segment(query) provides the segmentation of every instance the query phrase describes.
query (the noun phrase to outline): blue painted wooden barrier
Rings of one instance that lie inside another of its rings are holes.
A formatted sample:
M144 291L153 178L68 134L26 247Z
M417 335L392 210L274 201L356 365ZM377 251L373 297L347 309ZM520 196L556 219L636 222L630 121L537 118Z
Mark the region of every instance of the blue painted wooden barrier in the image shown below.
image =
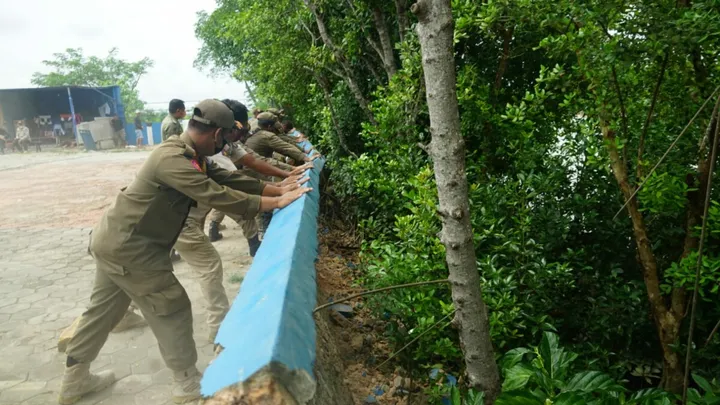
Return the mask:
M201 385L202 394L208 398L224 388L245 382L259 371L269 369L284 375L277 376L299 404L312 398L315 390L315 378L313 372L315 357L316 332L312 311L316 304L316 277L314 263L318 253L317 220L319 209L319 176L325 162L321 157L314 161L314 168L307 172L310 178L308 184L313 190L282 210L276 211L250 269L243 282L239 293L221 326L216 340L224 349L205 371ZM313 146L307 142L302 142L305 149Z
M152 123L152 131L153 143L154 145L158 145L162 142L162 138L161 123ZM146 138L145 142L148 143L147 135L146 133ZM147 133L147 128L146 131Z

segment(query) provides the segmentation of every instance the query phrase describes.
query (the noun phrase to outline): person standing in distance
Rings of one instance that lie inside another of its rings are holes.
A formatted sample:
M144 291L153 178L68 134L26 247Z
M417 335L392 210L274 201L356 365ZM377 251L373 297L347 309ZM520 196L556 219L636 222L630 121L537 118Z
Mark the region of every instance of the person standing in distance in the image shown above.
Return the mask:
M143 132L143 127L141 119L141 111L138 110L135 117L134 122L136 138L136 144L139 149L143 146L143 141L144 137Z
M16 130L16 136L15 140L18 144L21 152L28 152L31 141L30 132L28 127L26 126L24 121L19 121Z
M182 100L176 99L172 99L169 104L169 114L162 120L161 128L162 142L166 141L170 136L177 135L181 135L183 132L183 128L179 121L181 119L185 118L186 114L185 104Z
M187 403L200 399L200 372L196 369L197 352L193 336L193 320L189 297L175 276L169 253L182 229L191 207L196 203L251 218L260 213L287 206L312 189L300 186L289 192L235 172L230 172L208 161L208 157L220 152L236 128L232 111L219 100L204 100L195 107L187 131L180 136L173 137L152 151L129 186L122 190L112 205L92 231L88 250L96 261L95 281L89 307L82 316L76 332L68 344L66 365L58 399L61 405L74 404L87 394L105 389L116 380L111 370L90 375L90 364L98 355L112 329L125 315L131 300L141 310L157 340L164 362L173 372L172 398L175 403Z

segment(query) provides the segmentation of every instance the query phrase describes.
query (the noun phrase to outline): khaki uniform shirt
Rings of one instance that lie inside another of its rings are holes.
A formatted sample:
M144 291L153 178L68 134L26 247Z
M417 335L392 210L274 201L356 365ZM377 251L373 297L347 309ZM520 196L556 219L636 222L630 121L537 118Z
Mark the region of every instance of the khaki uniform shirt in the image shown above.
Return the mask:
M16 137L18 141L30 140L30 135L29 128L25 126L19 126L17 129L16 133Z
M272 157L273 151L288 157L297 162L303 162L306 156L295 146L284 141L273 133L264 130L260 130L248 138L246 142L247 146L259 154L267 158Z
M116 200L93 230L89 250L97 257L118 265L138 270L172 270L170 251L181 231L191 206L200 204L252 219L259 211L264 183L238 173L228 171L197 157L192 139L185 133L180 136L173 136L153 150L130 185L121 191Z
M265 157L260 155L245 145L244 149L247 153L252 155L257 159L261 160L273 166L285 171L291 171L295 168L293 166L275 159L271 157Z
M237 142L227 146L222 153L225 156L231 160L236 165L237 169L242 169L242 165L239 160L246 155L251 155L256 159L262 160L271 165L286 171L292 171L294 167L285 163L283 163L272 158L267 158L258 154L248 147L239 142Z
M295 138L291 136L284 134L278 134L280 135L275 135L277 136L282 140L292 145L302 152L304 153L305 152L303 147L299 145L298 144L298 140Z
M222 152L219 153L208 158L209 161L228 171L237 171L238 169L235 165L241 158L247 154L239 143L232 143L225 146ZM203 224L206 217L212 208L201 204L198 205L190 209L189 217L197 221L201 224Z
M178 120L169 113L163 120L161 126L162 141L164 142L166 140L171 136L176 135L180 135L184 132L182 126Z

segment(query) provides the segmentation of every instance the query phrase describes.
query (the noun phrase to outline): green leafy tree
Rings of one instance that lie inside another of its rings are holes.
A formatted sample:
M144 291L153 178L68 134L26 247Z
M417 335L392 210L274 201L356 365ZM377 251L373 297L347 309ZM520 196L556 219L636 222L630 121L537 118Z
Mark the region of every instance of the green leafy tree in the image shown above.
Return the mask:
M161 122L168 114L167 110L157 109L147 109L143 111L141 115L144 122L149 122L154 123Z
M112 86L119 85L121 92L121 98L128 118L132 117L135 111L144 109L145 103L139 99L137 86L142 76L152 67L154 62L149 58L144 58L138 61L131 62L118 58L118 48L112 48L104 58L94 56L86 57L81 48L67 48L64 53L53 53L53 59L42 62L51 71L48 73L34 72L31 81L34 85L50 87L57 86L88 86L93 87Z
M504 350L537 342L545 330L557 329L561 339L581 354L576 363L589 363L617 380L646 365L662 364L663 376L642 376L671 391L679 390L688 323L686 308L693 288L699 236L698 231L712 130L711 101L652 176L649 171L720 82L720 6L713 0L617 0L565 1L509 0L487 1L453 0L455 66L461 131L467 153L465 158L474 246L495 349ZM447 277L444 247L437 235L442 225L437 216L438 197L429 160L422 147L430 138L420 46L412 26L417 23L405 1L379 2L368 0L221 0L217 11L201 16L196 30L204 45L198 61L224 69L250 84L257 98L268 104L283 105L329 159L327 192L335 195L348 219L357 221L359 234L364 238L361 255L364 285L374 287ZM368 302L387 322L386 337L395 349L403 346L454 309L448 286L393 291ZM720 280L720 192L713 191L695 334L705 340L720 316L717 304ZM397 358L420 366L440 363L451 369L461 358L456 330L431 330ZM694 354L692 368L720 376L720 338L719 334ZM614 215L643 181L645 185L617 220ZM383 22L388 27L386 36L378 26ZM392 59L383 42L392 44ZM357 93L367 101L368 114Z

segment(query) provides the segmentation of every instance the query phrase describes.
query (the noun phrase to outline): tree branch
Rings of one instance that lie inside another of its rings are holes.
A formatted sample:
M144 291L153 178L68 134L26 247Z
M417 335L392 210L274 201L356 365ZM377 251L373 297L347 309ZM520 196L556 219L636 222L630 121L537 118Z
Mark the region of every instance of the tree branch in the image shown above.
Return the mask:
M496 74L494 85L494 95L496 98L502 85L502 80L507 67L507 63L510 55L510 43L512 39L514 31L514 26L509 29L502 28L503 36L503 50Z
M701 231L698 249L698 255L694 283L694 288L692 298L692 303L686 353L685 364L683 387L683 403L686 403L690 372L690 365L692 352L696 313L700 285L700 276L703 265L703 250L705 238L707 230L707 220L711 198L712 184L714 169L716 161L718 144L718 138L720 138L720 125L717 125L717 115L718 111L716 110L714 119L716 122L714 135L712 141L712 149L709 166L707 183L707 187L705 191L705 197L702 220ZM720 98L719 96L716 105L720 105Z
M400 42L403 42L405 38L405 35L409 28L409 25L407 11L407 0L395 0L396 11L397 15L398 29Z
M426 334L437 327L456 313L456 310L454 310L448 314L444 317L429 327L424 331L412 340L397 351L391 354L388 358L375 368L378 369L385 364L402 352ZM448 325L444 325L444 327Z
M668 50L665 55L662 62L660 72L655 87L648 112L638 143L637 168L636 167L637 177L636 181L640 181L642 178L643 172L641 163L644 150L645 139L651 122L665 72L670 53Z
M339 48L335 46L325 24L323 17L313 0L302 0L312 13L315 18L321 38L325 44L333 53L337 62L346 74L341 76L347 84L359 105L366 115L368 119L373 125L377 125L373 114L369 107L367 99L358 85L353 71L343 53Z
M613 84L618 97L621 115L621 120L623 128L623 135L626 141L629 137L629 133L627 113L622 92L619 83L615 67L616 66L612 65L611 70L613 80ZM627 164L626 149L627 148L623 148L623 163Z
M383 11L378 7L374 7L372 11L374 24L379 36L382 53L381 57L389 82L397 71L394 54L394 47L388 30Z
M419 286L434 284L445 283L449 283L449 279L441 279L437 280L410 283L385 287L378 289L366 291L359 293L353 294L349 296L342 299L318 306L312 312L315 313L325 308L327 308L339 303L345 302L358 297L373 294L380 292L387 291L395 289Z
M680 139L682 137L702 111L707 104L720 89L719 85L705 101L681 132L675 139L645 178L625 202L623 205L614 216L613 220L617 218L617 217L642 188L650 177L664 160Z
M349 155L357 159L357 155L352 151L350 149L347 144L344 132L342 130L337 120L334 108L332 104L332 100L330 92L330 85L326 77L319 74L315 74L316 80L320 86L323 91L325 101L330 113L332 121L338 136L338 141L342 149Z

